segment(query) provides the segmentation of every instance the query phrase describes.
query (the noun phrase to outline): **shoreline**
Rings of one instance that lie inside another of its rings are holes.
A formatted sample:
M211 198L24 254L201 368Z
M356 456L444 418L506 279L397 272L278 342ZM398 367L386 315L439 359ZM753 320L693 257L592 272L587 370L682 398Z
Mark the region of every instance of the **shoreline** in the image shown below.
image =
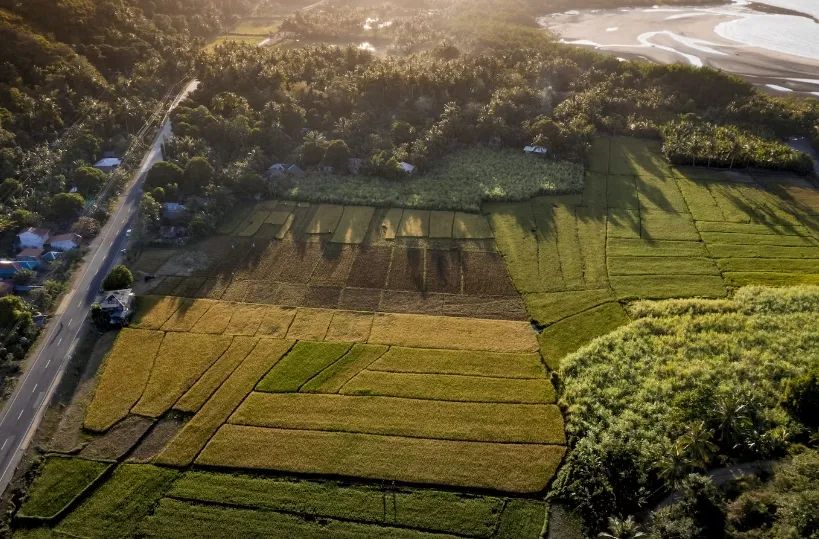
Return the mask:
M695 6L600 10L588 10L542 16L538 20L540 26L557 35L561 43L591 48L625 60L637 59L662 64L679 63L701 67L707 66L740 76L767 92L777 95L819 96L819 58L811 58L746 44L717 34L717 25L763 14L734 4L724 4L706 8ZM808 20L813 20L807 15L801 15Z

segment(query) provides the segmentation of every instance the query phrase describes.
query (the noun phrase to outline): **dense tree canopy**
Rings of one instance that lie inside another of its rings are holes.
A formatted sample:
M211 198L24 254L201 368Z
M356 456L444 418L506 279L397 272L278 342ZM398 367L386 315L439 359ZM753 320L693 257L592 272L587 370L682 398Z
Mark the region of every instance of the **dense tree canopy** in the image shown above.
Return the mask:
M133 285L134 280L133 275L129 269L124 264L119 264L112 269L103 282L103 290L117 290L129 288Z

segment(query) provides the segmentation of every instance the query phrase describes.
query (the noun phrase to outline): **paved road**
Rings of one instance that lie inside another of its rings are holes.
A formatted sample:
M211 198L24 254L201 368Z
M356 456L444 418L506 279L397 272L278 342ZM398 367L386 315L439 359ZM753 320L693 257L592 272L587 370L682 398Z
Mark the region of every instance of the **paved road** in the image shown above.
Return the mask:
M89 252L74 281L72 290L66 295L32 351L26 370L18 381L14 392L0 415L0 494L6 489L27 447L64 372L79 339L91 305L95 300L102 281L118 259L127 241L126 232L138 211L141 194L140 186L147 172L153 164L161 159L161 145L170 133L170 124L166 117L161 128L108 221L89 248ZM171 105L169 111L196 88L197 81L187 84Z

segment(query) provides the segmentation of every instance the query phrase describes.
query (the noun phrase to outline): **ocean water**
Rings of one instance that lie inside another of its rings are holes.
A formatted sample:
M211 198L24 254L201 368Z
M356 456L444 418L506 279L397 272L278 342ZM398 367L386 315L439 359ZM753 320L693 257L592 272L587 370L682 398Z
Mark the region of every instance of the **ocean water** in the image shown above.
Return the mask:
M819 24L805 17L785 15L754 14L752 15L743 15L734 20L718 24L713 31L719 35L728 39L752 46L806 58L819 59Z

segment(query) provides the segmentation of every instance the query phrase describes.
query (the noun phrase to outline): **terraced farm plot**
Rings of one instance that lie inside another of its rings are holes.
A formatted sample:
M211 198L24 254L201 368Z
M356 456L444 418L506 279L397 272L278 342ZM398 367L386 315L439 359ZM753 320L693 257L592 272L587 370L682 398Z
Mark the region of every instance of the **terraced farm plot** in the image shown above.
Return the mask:
M763 177L758 181L746 173L703 169L671 169L662 158L655 143L619 137L595 141L591 168L580 196L544 196L525 202L487 205L490 223L516 289L522 294L530 316L541 325L548 326L541 337L544 354L554 368L558 357L627 320L615 301L641 298L718 297L728 294L728 287L755 283L766 284L811 283L819 281L819 242L811 221L819 195L816 186L805 180Z
M149 382L135 406L130 400L112 408L155 417L170 408L194 414L156 457L156 463L180 467L193 463L237 468L257 468L289 473L333 474L354 477L491 489L525 493L538 492L546 486L562 456L565 440L554 388L537 351L536 335L526 322L415 315L362 313L314 309L295 309L283 340L256 335L234 335L222 320L279 314L272 306L208 302L203 317L213 310L220 324L190 324L190 331L165 331L155 364L146 372ZM346 335L359 343L331 341L313 342L302 340L313 326L323 335ZM161 311L161 318L177 320L183 315L171 312L161 299L144 302ZM261 444L278 454L274 457L250 456ZM127 344L130 334L151 330L126 330L121 337ZM210 331L223 325L224 333L194 332L197 328ZM177 351L183 349L191 351L184 359ZM401 463L388 465L398 453ZM146 321L160 317L146 312ZM245 449L226 460L240 446ZM499 470L485 475L489 467Z
M126 464L117 468L110 479L103 484L88 498L58 524L56 531L76 537L131 537L135 535L140 522L151 510L171 485L178 473L174 470L147 465Z
M110 467L109 463L59 456L52 456L47 459L40 470L17 515L24 518L47 520L53 519L66 509L70 503L76 499L91 487L103 474Z
M132 406L138 402L148 382L155 358L164 337L164 332L133 329L126 329L121 332L106 359L92 400L88 407L84 423L85 427L93 431L105 431L127 415Z
M335 308L521 320L527 317L504 264L495 247L492 230L485 215L446 211L383 209L360 206L320 205L293 205L270 201L257 204L220 230L227 235L215 236L181 249L147 249L136 263L135 269L156 274L157 278L144 286L150 292L185 298L199 298L300 307ZM191 312L177 320L162 319L163 313L156 311L157 320L136 320L139 327L159 329L165 321L182 329L196 323L208 303L191 303ZM202 317L202 326L212 323L217 333L223 321L215 312ZM256 234L243 233L259 225ZM166 306L173 310L173 299ZM249 326L240 332L252 332Z
M233 466L248 469L273 469L295 473L315 473L466 487L478 487L520 493L535 493L544 489L555 472L565 451L562 446L534 444L501 444L330 432L272 429L231 425L224 425L196 460L199 464L213 466Z

